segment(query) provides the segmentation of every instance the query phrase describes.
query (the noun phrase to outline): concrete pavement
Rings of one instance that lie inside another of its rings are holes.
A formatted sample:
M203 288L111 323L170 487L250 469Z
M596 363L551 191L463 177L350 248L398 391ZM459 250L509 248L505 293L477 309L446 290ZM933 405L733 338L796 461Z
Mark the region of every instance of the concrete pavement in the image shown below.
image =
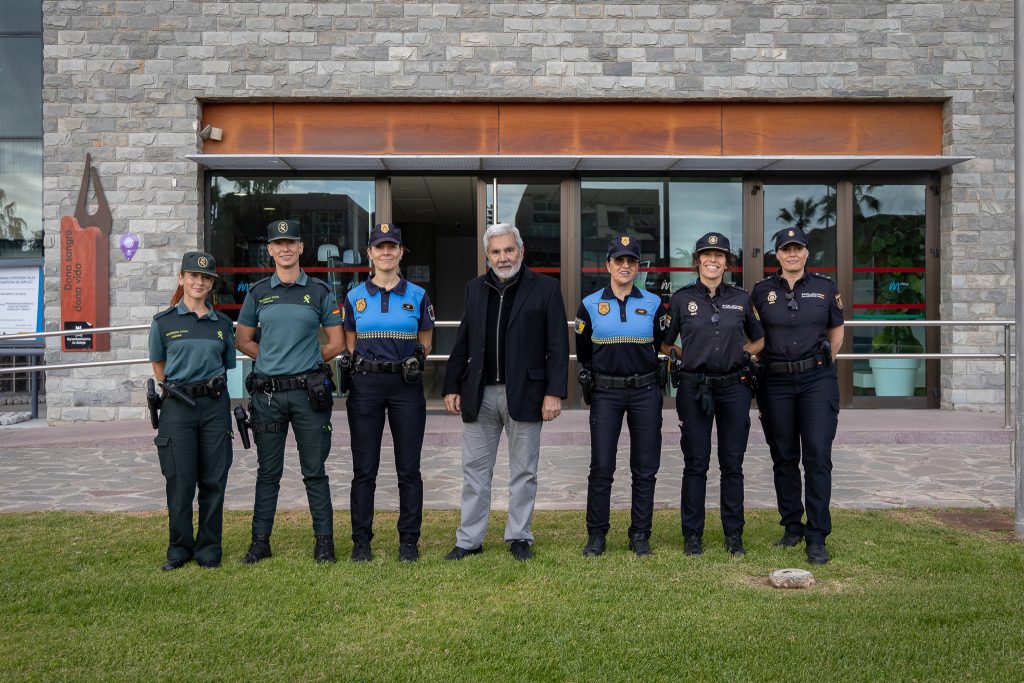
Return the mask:
M1002 428L1002 415L946 411L886 410L842 411L834 451L834 506L842 508L939 507L1013 507L1014 472L1010 461L1013 431ZM148 421L47 426L43 419L0 428L0 512L55 510L92 511L151 511L164 509L164 487ZM584 411L568 411L544 427L538 497L538 509L582 509L585 505L589 455L588 413ZM456 417L433 413L428 418L422 462L426 508L457 509L461 490L461 421ZM770 457L754 411L745 467L746 506L775 507ZM675 413L669 409L664 414L662 466L656 491L656 506L678 508L682 467ZM336 509L348 509L351 458L345 414L338 412L334 418L334 446L327 464ZM226 499L228 509L251 509L256 471L255 451L242 449L237 439ZM289 439L279 510L307 508L293 440ZM384 452L377 490L377 508L397 510L397 488L391 456ZM611 502L615 508L629 508L628 440L624 433L620 443L617 477ZM495 470L493 507L500 510L507 505L508 464L503 442ZM717 507L719 473L713 457L708 486L708 507ZM385 435L385 450L390 447L390 434Z

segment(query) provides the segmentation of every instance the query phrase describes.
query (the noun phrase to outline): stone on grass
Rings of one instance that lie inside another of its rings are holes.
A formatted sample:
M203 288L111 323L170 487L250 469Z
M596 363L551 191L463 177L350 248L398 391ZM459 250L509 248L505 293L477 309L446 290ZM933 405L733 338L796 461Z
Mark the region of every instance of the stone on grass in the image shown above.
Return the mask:
M776 588L782 588L797 589L808 588L814 585L815 581L812 573L806 570L793 568L774 570L769 576L769 581L770 585Z

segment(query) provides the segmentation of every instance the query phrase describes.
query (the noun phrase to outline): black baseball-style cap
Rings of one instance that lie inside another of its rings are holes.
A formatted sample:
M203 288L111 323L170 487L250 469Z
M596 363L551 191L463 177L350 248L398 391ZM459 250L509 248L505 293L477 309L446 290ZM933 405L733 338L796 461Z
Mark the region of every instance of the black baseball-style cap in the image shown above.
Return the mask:
M278 220L270 223L267 227L267 236L268 242L284 239L293 240L301 240L300 230L299 222L294 220Z
M708 250L717 250L726 253L730 253L730 243L728 238L723 234L716 232L709 232L698 239L696 245L694 253L699 253Z
M608 244L607 259L610 260L616 258L625 256L634 258L639 261L641 255L639 243L636 239L623 235L612 239Z
M219 277L216 272L216 263L214 257L206 252L198 251L190 251L183 255L180 271L198 273L208 275L215 278Z
M777 232L775 236L775 252L779 251L783 247L792 243L796 243L806 247L808 243L806 235L803 230L797 227L785 228Z
M375 224L371 231L369 239L369 245L372 246L385 242L391 242L401 245L402 241L401 230L396 224L390 223Z

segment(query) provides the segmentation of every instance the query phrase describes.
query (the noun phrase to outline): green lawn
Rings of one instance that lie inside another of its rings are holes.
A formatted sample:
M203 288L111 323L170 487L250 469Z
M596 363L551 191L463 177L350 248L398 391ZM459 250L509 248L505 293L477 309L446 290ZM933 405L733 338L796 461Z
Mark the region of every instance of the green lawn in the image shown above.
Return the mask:
M582 512L538 513L534 562L516 563L499 540L504 520L494 515L484 554L454 564L441 559L453 544L457 512L426 512L421 563L399 564L393 514L378 515L374 563L358 566L346 562L348 515L337 515L339 565L318 567L311 559L312 537L306 514L280 515L272 540L275 557L252 568L239 563L248 541L248 513L227 514L224 567L212 572L193 565L168 574L158 571L165 552L165 518L161 515L44 513L0 515L0 679L19 680L548 680L571 681L618 680L1021 680L1024 675L1024 544L1009 542L1009 533L948 529L927 511L836 512L831 564L813 570L820 583L808 592L766 588L764 578L776 567L806 567L802 548L786 551L770 547L780 531L772 511L747 512L747 558L735 561L725 553L717 515L709 515L703 557L682 556L677 511L659 511L655 518L654 557L640 560L626 550L627 514L615 513L608 554L595 560L580 556L585 537Z

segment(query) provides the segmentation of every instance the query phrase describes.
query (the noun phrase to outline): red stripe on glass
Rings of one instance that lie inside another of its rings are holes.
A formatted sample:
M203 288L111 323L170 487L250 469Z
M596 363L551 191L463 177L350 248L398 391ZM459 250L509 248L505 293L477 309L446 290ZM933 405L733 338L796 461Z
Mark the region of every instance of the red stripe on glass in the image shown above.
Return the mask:
M304 272L315 273L333 272L346 273L367 273L371 271L368 267L358 266L345 266L343 267L313 267L303 268ZM271 273L275 272L275 268L243 267L222 267L217 269L217 273Z
M854 268L852 269L854 273L923 273L927 271L924 267L918 268L914 267L915 268Z
M926 304L915 304L907 303L905 304L854 304L853 309L924 309Z

